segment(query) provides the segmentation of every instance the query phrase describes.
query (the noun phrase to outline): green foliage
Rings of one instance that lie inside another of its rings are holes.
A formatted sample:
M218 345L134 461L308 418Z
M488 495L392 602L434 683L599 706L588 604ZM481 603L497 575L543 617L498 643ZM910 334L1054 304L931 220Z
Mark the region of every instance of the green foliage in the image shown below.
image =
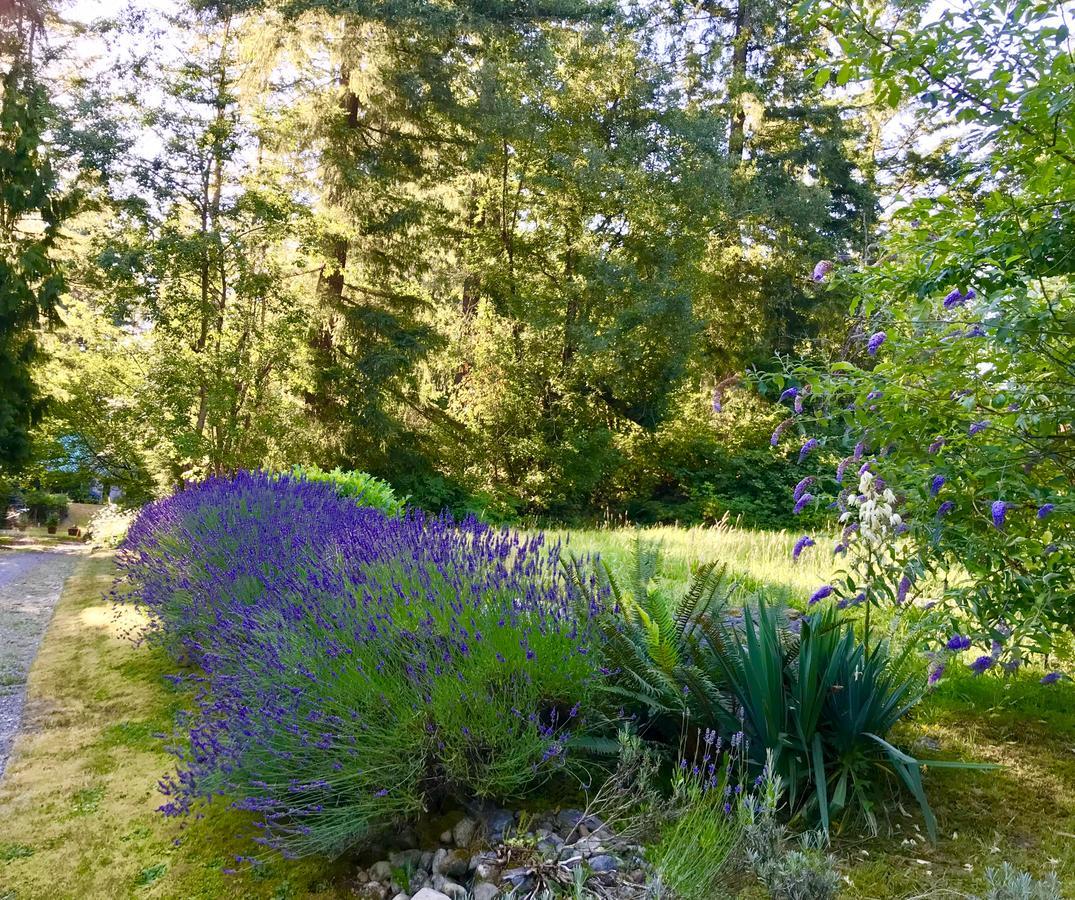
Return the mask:
M344 471L339 468L330 471L326 471L316 466L294 466L290 473L293 477L307 481L331 483L339 496L353 499L360 505L374 508L391 515L399 515L403 510L406 500L397 498L391 485L382 480L363 472Z
M55 518L55 525L68 514L68 496L64 494L55 494L39 490L30 490L22 493L22 503L26 506L31 521L38 525L45 524Z
M982 900L1061 900L1060 886L1055 871L1042 879L1035 879L1029 873L1021 872L1006 862L998 868L989 867L986 872L987 890Z

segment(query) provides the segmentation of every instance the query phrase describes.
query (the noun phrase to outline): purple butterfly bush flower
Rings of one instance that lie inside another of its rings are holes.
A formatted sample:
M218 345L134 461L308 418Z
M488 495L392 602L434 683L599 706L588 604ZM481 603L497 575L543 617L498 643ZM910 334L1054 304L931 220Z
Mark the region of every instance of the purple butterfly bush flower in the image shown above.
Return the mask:
M995 528L999 529L1004 526L1009 505L1006 501L998 500L991 503L990 513L993 524Z
M936 455L944 445L945 439L939 436L928 446L927 451L930 455Z
M833 594L834 590L832 586L827 584L818 588L810 597L808 602L811 606L830 596Z
M962 305L967 300L959 289L954 289L943 299L943 305L945 309L950 309Z
M847 599L842 599L837 602L837 609L842 610L855 607L860 605L866 601L866 592L861 592L853 598Z
M988 420L980 420L972 423L968 429L968 435L973 436L988 428L990 424Z
M836 471L836 479L837 483L842 483L848 465L853 461L851 457L846 457L839 462Z
M1055 509L1055 503L1045 503L1038 508L1036 515L1038 519L1043 519L1050 515Z
M949 514L955 507L955 503L949 499L941 503L937 510L936 515L938 519L942 518Z
M969 637L956 633L949 638L945 645L946 649L953 652L958 652L966 650L971 647L971 641Z
M856 443L853 452L853 460L857 461L861 460L866 450L866 445L865 441L860 441Z
M834 267L834 263L826 259L822 259L817 262L813 270L812 279L815 283L821 283Z
M803 551L807 548L815 545L815 541L808 535L802 535L796 542L793 549L793 559L798 560Z
M793 507L793 514L800 514L806 506L810 504L815 499L813 495L807 492L800 496L800 497Z
M884 342L886 341L887 337L886 333L883 331L878 331L869 338L867 346L868 355L875 356Z
M806 476L797 483L793 492L793 500L798 501L806 491L806 489L816 481L816 476Z
M779 441L787 427L795 420L792 416L784 420L777 425L771 437L770 444L774 447L778 446Z
M779 397L779 402L784 402L785 400L792 399L800 395L799 387L792 386L783 390Z
M913 582L909 574L904 574L901 578L898 584L896 599L897 605L901 605L906 602L907 597Z
M930 497L936 497L946 482L946 478L942 475L937 474L931 479L930 488Z
M819 446L818 440L814 438L809 438L802 446L799 453L798 460L799 463L804 462L811 452Z
M793 406L794 412L797 414L802 414L804 409L804 393L800 393L795 396Z
M1040 683L1044 685L1051 685L1056 683L1065 677L1062 672L1056 671L1048 673L1040 679Z
M969 664L969 668L977 675L982 674L994 666L996 661L994 657L989 655L981 655Z
M875 389L870 391L867 395L866 400L874 400L879 399L883 396L883 392Z
M936 662L931 666L928 677L928 682L929 686L933 686L940 681L944 674L946 669L946 664L943 662Z

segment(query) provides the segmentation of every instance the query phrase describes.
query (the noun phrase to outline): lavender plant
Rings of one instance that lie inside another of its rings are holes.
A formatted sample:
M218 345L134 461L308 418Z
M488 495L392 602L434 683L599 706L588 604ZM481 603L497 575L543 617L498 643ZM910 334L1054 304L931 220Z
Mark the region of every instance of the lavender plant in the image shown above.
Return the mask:
M590 699L599 676L593 645L600 590L582 602L558 563L558 548L546 546L543 538L417 513L395 518L337 497L332 486L249 472L207 482L149 508L132 528L122 554L126 598L150 609L156 637L170 650L195 660L193 712L173 748L179 760L177 775L163 783L168 814L183 814L222 795L235 807L255 813L260 843L289 855L335 854L448 798L481 796L503 801L527 793L559 771L579 765L569 749L588 725Z

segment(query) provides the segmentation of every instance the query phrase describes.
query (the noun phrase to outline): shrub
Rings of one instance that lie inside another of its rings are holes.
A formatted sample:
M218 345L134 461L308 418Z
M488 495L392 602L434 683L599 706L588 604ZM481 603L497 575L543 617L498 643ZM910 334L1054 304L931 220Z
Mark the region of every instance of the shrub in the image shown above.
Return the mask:
M32 490L24 493L23 500L28 510L29 516L33 523L39 525L46 524L51 517L55 516L57 523L68 515L68 497L64 494L55 494L37 490Z
M987 889L983 900L1061 900L1062 896L1056 873L1051 873L1042 880L1034 879L1029 873L1021 872L1006 862L999 868L989 868L986 872Z
M137 510L128 510L111 503L105 506L93 515L87 525L87 535L91 543L95 548L112 549L116 548L124 541L131 523L137 514Z
M178 743L179 772L164 788L172 796L164 810L177 815L220 795L257 816L261 842L287 854L336 853L448 798L486 797L501 801L524 794L565 768L579 765L569 750L586 727L597 674L592 615L558 565L557 547L546 547L540 535L526 538L477 523L414 513L398 518L339 499L331 485L259 474L210 481L147 508L132 527L121 558L127 580L123 595L147 606L166 647L200 662L188 739Z
M290 473L293 477L312 482L327 483L333 486L340 497L353 499L361 505L371 507L390 515L396 515L402 512L405 501L396 497L393 487L385 481L363 472L342 470L338 467L331 471L325 471L316 466L295 466Z

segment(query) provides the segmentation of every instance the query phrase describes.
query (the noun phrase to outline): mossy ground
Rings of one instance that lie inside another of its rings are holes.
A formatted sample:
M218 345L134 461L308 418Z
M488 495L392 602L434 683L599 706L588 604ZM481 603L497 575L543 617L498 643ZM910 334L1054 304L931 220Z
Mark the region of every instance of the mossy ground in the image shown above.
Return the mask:
M153 650L130 642L131 613L119 617L106 597L114 572L111 556L97 553L83 561L65 589L31 675L24 728L0 791L0 900L42 898L348 897L347 862L279 861L234 875L225 874L237 854L249 852L249 821L223 807L185 825L160 815L157 783L173 765L157 734L168 733L182 700L163 678L171 666ZM1033 672L1005 680L955 675L929 696L898 736L903 745L925 742L938 748L920 754L998 763L996 771L935 770L927 775L927 789L943 834L935 847L922 838L913 801L892 808L891 832L875 838L840 834L835 841L850 898L960 897L982 891L984 869L1005 860L1039 874L1055 868L1068 896L1075 896L1075 687L1069 682L1042 689ZM790 593L817 572L782 571L760 536L753 555L740 564L760 581L781 579ZM604 537L605 549L624 548L626 538ZM694 538L681 538L699 554L711 549ZM685 574L683 550L668 548ZM751 888L743 896L762 896Z

